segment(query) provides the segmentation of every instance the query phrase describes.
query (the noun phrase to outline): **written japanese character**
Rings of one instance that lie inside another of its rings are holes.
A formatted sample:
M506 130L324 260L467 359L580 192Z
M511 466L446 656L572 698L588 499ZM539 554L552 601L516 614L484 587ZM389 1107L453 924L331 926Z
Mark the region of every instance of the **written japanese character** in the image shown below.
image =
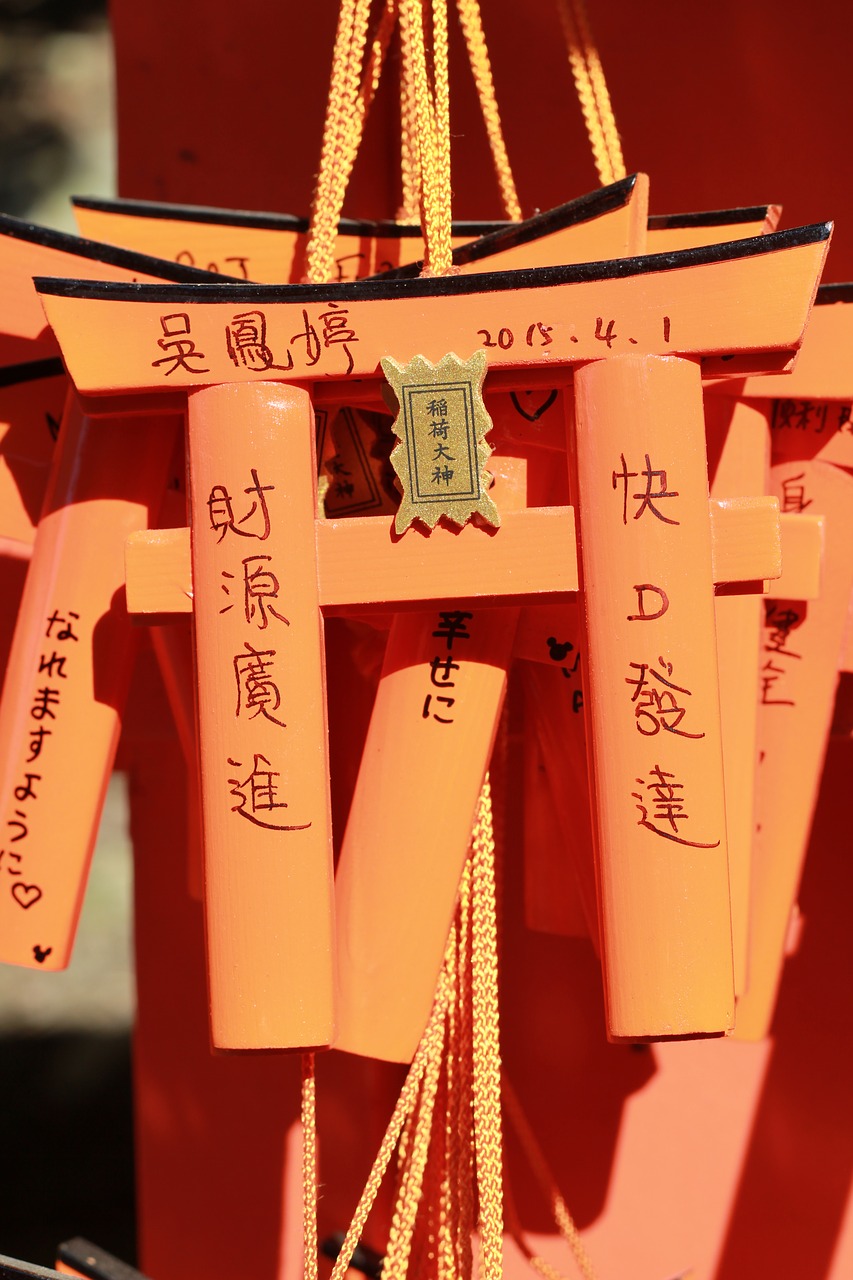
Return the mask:
M823 430L826 407L807 401L801 401L786 399L775 401L772 423L773 429L787 429L799 431L807 431L810 426L815 426L819 434Z
M226 329L226 344L230 358L237 367L241 366L254 371L263 371L273 368L289 372L293 367L292 353L287 352L288 365L275 364L273 352L267 344L266 333L266 318L264 313L259 310L235 314Z
M251 468L250 473L253 483L243 491L247 496L256 495L247 513L235 521L232 499L224 485L214 485L207 499L212 531L221 531L217 542L221 542L229 530L239 536L266 540L270 532L270 517L264 493L274 490L275 485L261 485L258 476L257 469ZM256 529L244 529L240 527L250 521L257 510L259 517Z
M464 611L439 611L440 627L432 633L434 638L445 638L447 650L451 650L455 641L459 639L470 639L470 635L467 629L467 620L473 619L473 613Z
M625 677L625 682L635 687L631 699L635 707L635 720L638 731L645 736L654 736L662 729L682 737L694 739L704 738L704 733L690 733L678 727L686 714L686 707L682 706L678 695L692 696L690 690L676 684L668 678L672 675L672 665L659 656L658 663L661 671L646 663L629 663L630 667L639 673L636 677Z
M781 677L787 674L786 669L775 664L771 658L761 667L761 705L769 705L796 706L795 700L777 698L769 696L774 691L774 687Z
M265 629L268 625L268 613L289 626L289 620L266 601L277 599L280 587L277 577L265 563L272 560L271 555L258 555L246 558L242 561L244 573L243 588L245 616L247 623L252 623L257 616L259 629ZM223 570L221 576L227 579L233 579L235 575ZM220 609L219 613L224 613L233 608L232 603ZM230 594L229 586L221 584L224 594Z
M321 314L320 318L323 325L323 342L326 349L337 344L342 345L347 357L348 363L347 373L351 372L354 365L353 358L348 345L359 340L349 320L348 309L344 304L332 302L329 306L329 310Z
M33 773L25 773L25 782L14 789L15 798L22 803L29 798L37 799L33 784L34 781L41 781L41 776Z
M26 822L26 814L20 810L14 810L15 817L7 820L6 825L11 828L16 829L17 833L11 837L11 843L15 843L25 838L28 833L28 828Z
M305 359L308 367L313 367L319 361L322 351L320 340L316 327L311 323L307 309L302 309L303 328L290 338L290 346L301 341L305 341Z
M765 613L764 625L767 633L764 650L797 660L801 659L802 655L787 648L791 632L802 623L804 615L790 607L782 608L776 601L764 601Z
M37 690L36 699L30 710L31 717L39 721L48 718L55 720L56 716L50 708L60 702L60 690L47 687Z
M620 454L621 471L612 471L612 488L617 489L617 482L621 481L623 486L623 524L627 524L627 509L629 496L629 480L641 476L645 479L645 490L630 494L631 499L637 501L639 504L632 518L637 521L647 510L662 522L677 526L680 522L663 514L654 503L657 501L679 497L678 491L667 490L667 475L666 470L652 468L649 454L645 454L645 468L639 472L628 471L624 454ZM656 490L653 486L655 480L661 482Z
M455 687L455 683L450 678L450 672L460 670L460 664L455 663L450 656L443 658L436 656L430 662L430 679L432 684L437 687Z
M288 808L288 804L277 799L279 772L272 769L270 761L261 753L254 753L252 770L245 779L229 778L230 792L238 801L231 810L255 825L271 830L291 831L308 829L311 823L295 825L266 821L261 815ZM242 768L241 762L228 758L228 764L236 768Z
M46 638L51 636L53 626L59 623L64 624L57 632L54 638L59 641L74 640L76 643L80 638L73 633L71 622L55 611L47 620L47 629L45 633ZM70 610L67 618L77 620L79 620L79 614Z
M244 708L249 714L249 719L255 719L259 714L283 728L287 726L273 714L281 706L281 695L278 686L270 673L276 654L275 650L259 651L247 642L243 642L247 653L235 656L233 662L237 687L237 699L236 714L238 718Z
M52 735L52 731L46 728L42 725L29 729L29 746L30 754L25 763L31 763L37 759L41 752L43 744L44 737Z
M640 813L638 824L659 836L685 846L697 848L717 848L721 840L709 843L690 841L679 834L678 824L690 821L683 794L685 784L675 781L675 773L664 770L657 763L649 772L650 781L646 783L644 779L638 777L635 781L649 793L646 797L640 792L631 792L632 796L637 802L636 807Z
M47 671L49 678L67 678L64 669L66 658L65 656L58 656L54 651L49 658L40 654L40 661L38 669L38 674Z
M430 705L434 696L438 703L444 704L448 710L455 704L455 698L438 695L427 694L425 700L422 713L422 718L426 719L430 718ZM432 718L443 724L447 724L454 723L452 719L439 716L436 712L432 712Z
M335 259L335 266L337 271L336 282L350 281L362 278L361 263L365 261L366 257L365 253L352 253ZM353 267L345 267L344 263L355 263Z
M160 317L161 328L163 335L156 343L162 350L169 353L151 362L152 367L163 365L172 365L163 372L168 377L180 368L192 374L209 372L208 366L194 366L189 362L206 359L204 353L197 350L194 341L190 336L190 322L188 313L174 313Z
M805 487L803 482L806 474L802 472L795 476L788 477L782 481L783 496L782 501L782 513L801 513L812 504L812 500L805 497Z

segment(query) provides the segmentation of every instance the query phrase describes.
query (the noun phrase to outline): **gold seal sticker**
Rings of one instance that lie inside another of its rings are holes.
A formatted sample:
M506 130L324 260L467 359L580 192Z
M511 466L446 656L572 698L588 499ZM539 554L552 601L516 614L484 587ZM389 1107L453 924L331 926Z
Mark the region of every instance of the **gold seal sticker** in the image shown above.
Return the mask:
M402 487L402 498L395 522L396 533L403 533L416 519L433 529L441 517L461 526L477 514L490 525L500 526L500 514L487 492L490 478L484 467L492 451L484 438L493 425L481 397L486 368L486 353L480 350L465 362L450 352L436 366L418 354L404 367L389 357L381 359L381 367L398 401L398 415L393 428L399 440L390 457Z

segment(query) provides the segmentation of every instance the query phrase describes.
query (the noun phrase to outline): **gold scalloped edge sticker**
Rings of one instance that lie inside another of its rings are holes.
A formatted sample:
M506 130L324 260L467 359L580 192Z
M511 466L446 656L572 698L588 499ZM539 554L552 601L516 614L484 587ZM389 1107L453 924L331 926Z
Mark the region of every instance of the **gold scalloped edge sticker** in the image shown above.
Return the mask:
M381 359L381 367L397 400L398 412L393 428L399 442L391 453L391 460L402 487L402 500L394 523L397 534L404 532L416 519L432 529L441 517L462 526L476 514L489 525L500 526L500 515L488 492L490 477L484 466L493 451L483 438L493 425L482 398L482 388L487 366L486 353L480 350L465 362L451 352L435 365L419 354L403 367L390 357Z

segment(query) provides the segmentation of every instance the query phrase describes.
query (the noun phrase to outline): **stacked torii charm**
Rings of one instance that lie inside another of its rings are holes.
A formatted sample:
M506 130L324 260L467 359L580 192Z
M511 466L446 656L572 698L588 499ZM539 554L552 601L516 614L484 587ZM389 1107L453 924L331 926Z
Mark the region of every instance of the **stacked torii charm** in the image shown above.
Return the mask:
M217 474L217 457L233 452L232 433L246 395L250 438L266 451L274 437L312 436L307 393L245 386L270 379L228 349L235 323L252 311L256 335L293 384L325 382L345 402L352 379L374 376L385 354L405 363L417 355L437 364L446 353L486 346L490 366L524 386L544 368L558 385L573 365L579 410L576 432L592 703L604 704L646 658L608 652L617 615L623 646L626 628L655 626L655 670L661 648L678 644L700 599L712 596L707 484L699 479L704 446L698 359L717 372L785 368L800 342L828 241L829 227L822 225L723 246L580 267L400 282L294 287L202 286L193 289L38 282L72 377L88 408L141 399L147 410L176 401L162 392L189 391L190 476L206 467L202 481L193 480L194 541L219 545L223 528L211 528L210 493L221 483L235 500L233 527L262 519L263 486L274 483L248 453L228 477ZM666 678L690 694L701 738L683 739L701 762L702 788L686 757L646 760L631 714L626 726L613 712L592 717L604 952L612 1035L629 1036L722 1032L731 1025L733 1000L719 738L712 711L716 679L712 644L687 672L674 653ZM208 859L214 826L222 828L223 880L207 868L210 946L222 945L215 926L236 878L250 879L241 839L246 811L259 818L275 804L288 804L286 825L302 828L275 836L279 860L259 852L251 908L235 915L227 930L236 948L225 965L211 964L229 980L252 958L241 999L249 1029L215 1033L217 1042L249 1047L333 1042L332 962L323 967L327 1032L307 1031L295 1011L319 997L313 959L290 958L288 1015L253 1014L264 994L262 975L285 960L287 930L302 935L313 904L292 901L289 851L310 832L318 887L330 876L330 850L320 848L326 801L305 807L292 780L309 768L319 780L312 796L325 795L325 753L319 738L269 764L261 788L251 791L255 751L245 759L212 743L202 718L201 739L205 794ZM291 596L285 565L265 561L265 577L221 580L199 544L194 570L194 599L218 626L220 608L243 608L249 624L278 597L270 625L293 645L298 615L304 642L319 648L316 607ZM213 717L228 715L236 724L234 658L247 652L243 637L235 650L221 649L215 689L201 690ZM682 552L695 525L696 542L688 563L674 576L651 564L677 519ZM632 1006L629 975L642 965L658 976L662 1018ZM634 936L614 933L622 895L646 884L646 908ZM552 340L541 347L489 346L482 333L521 333L541 321ZM157 340L180 317L184 343L168 371L156 363ZM614 501L618 538L635 537L633 557L620 568L606 551ZM668 918L674 891L707 921L697 940L694 923ZM691 444L677 454L692 475L675 479L679 461L659 465L658 450L676 448L677 423ZM303 461L301 472L310 488L301 519L314 518L313 474ZM444 599L466 598L449 569ZM497 544L506 535L467 528L466 535ZM316 663L311 697L322 707L321 666ZM565 573L542 584L552 590L571 590ZM564 566L574 562L574 542L558 547ZM285 692L279 717L295 731ZM321 889L320 916L330 920L328 893ZM630 419L642 413L642 437L631 431ZM288 468L278 444L277 475ZM237 587L237 599L225 598L221 586ZM517 527L537 514L520 512ZM351 600L367 598L354 584ZM209 626L197 611L197 629Z

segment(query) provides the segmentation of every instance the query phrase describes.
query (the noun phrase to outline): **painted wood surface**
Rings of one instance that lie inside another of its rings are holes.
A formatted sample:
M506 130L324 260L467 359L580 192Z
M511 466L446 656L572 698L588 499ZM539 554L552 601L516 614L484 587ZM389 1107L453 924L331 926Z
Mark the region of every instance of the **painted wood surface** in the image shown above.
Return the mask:
M756 834L753 859L748 990L738 999L736 1035L749 1039L766 1035L770 1029L784 957L786 939L799 885L827 746L853 576L853 481L844 471L824 463L801 460L774 464L770 483L783 502L794 494L800 506L825 518L821 590L817 598L804 602L792 599L773 598L766 600L761 639L758 734L759 760L756 778Z
M83 417L69 399L13 638L0 710L3 826L2 889L0 896L0 958L32 968L61 969L68 964L102 808L121 727L121 717L137 641L125 604L123 546L128 534L151 524L165 484L177 426L174 418L156 417L128 441L118 423L108 418L94 422Z
M308 219L292 215L257 213L197 206L178 206L153 202L79 198L74 200L75 218L81 234L126 248L259 283L298 283L305 277ZM335 249L335 281L354 280L420 260L424 252L420 225L344 220L340 224ZM505 223L453 223L452 242L459 245L499 229Z
M200 762L204 821L206 917L213 1043L223 1049L287 1048L329 1045L334 1033L334 976L331 842L322 617L319 607L316 564L314 423L306 391L273 385L213 388L190 397L187 428L190 474ZM240 422L252 423L245 440L234 428Z
M727 373L786 366L802 337L832 228L824 224L726 245L576 267L554 267L471 277L460 276L396 282L364 281L336 286L196 286L192 293L173 286L100 285L40 279L36 283L76 387L86 394L145 389L164 391L218 383L262 380L278 369L295 380L373 376L391 344L397 361L406 362L418 354L436 363L449 350L464 353L486 348L490 368L555 368L618 353L706 354L706 371ZM251 314L256 333L252 359L235 349L235 328ZM107 367L97 354L108 339L113 355ZM720 363L717 352L736 356Z
M747 986L751 853L754 834L754 782L757 759L757 710L754 692L763 604L761 595L716 595L714 605L721 717L735 991L739 995ZM734 498L767 491L769 481L769 440L765 419L740 401L733 405L730 418L715 423L709 397L706 406L711 493L715 497Z
M734 1006L727 851L704 427L698 364L684 361L628 357L584 366L575 377L579 529L583 552L582 585L586 623L588 732L591 740L602 935L609 1032L614 1038L723 1033L733 1026Z

